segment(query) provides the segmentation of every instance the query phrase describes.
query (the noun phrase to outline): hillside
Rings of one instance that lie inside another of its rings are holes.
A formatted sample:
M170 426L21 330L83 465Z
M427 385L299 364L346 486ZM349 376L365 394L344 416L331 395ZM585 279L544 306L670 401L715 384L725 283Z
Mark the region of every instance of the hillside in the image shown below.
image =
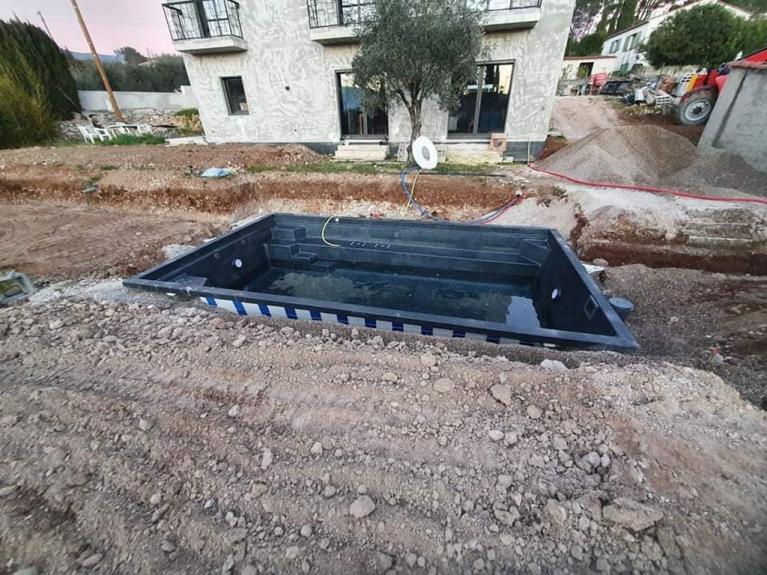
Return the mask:
M571 38L578 40L599 30L609 33L625 28L636 22L647 18L654 9L676 3L671 0L576 0L576 5L571 26ZM728 0L730 4L756 12L767 12L767 0Z

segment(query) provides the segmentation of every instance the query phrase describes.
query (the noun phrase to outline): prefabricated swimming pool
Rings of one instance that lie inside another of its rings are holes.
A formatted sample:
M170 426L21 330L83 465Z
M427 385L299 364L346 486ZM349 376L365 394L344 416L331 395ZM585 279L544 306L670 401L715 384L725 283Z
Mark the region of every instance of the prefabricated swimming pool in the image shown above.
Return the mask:
M625 349L638 347L632 335L558 232L546 228L475 225L341 217L335 218L273 213L241 227L186 254L126 280L125 286L197 297L209 304L240 314L319 321L426 335L475 339L496 343Z

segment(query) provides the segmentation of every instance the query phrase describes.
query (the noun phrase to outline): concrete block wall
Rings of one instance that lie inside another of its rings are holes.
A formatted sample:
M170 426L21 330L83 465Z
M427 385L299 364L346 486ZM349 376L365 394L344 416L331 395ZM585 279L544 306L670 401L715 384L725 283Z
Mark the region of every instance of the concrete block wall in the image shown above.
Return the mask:
M247 46L247 51L227 54L184 55L184 61L198 100L201 118L208 140L212 142L293 142L333 147L342 140L335 73L349 70L357 48L354 44L327 46L311 40L305 0L242 0L240 12L243 33ZM510 103L505 129L511 149L527 150L529 140L537 150L545 140L575 0L542 0L540 21L531 29L488 33L486 37L487 56L483 61L514 62ZM221 79L227 76L242 76L249 109L248 115L229 115ZM447 141L448 113L433 102L425 104L422 133L439 143ZM404 109L394 109L389 112L389 140L392 145L409 140L410 124Z
M698 144L700 148L712 148L725 150L739 155L756 169L767 172L767 102L764 97L767 93L767 65L743 63L733 65L725 86L719 97Z
M140 109L177 110L197 107L197 101L191 86L181 86L181 92L146 92L118 91L114 92L118 105L123 110ZM79 90L78 94L80 101L81 109L87 111L112 111L108 96L106 91L87 91Z

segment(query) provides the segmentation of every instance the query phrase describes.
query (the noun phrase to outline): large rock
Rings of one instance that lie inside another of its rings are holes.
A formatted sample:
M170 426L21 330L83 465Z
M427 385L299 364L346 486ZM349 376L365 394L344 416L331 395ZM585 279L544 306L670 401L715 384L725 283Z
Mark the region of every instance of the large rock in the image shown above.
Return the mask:
M603 507L602 514L605 519L633 531L641 531L652 526L662 519L663 516L662 512L630 499L626 498L618 498L610 505Z
M372 499L368 495L363 495L354 501L351 505L349 509L350 514L354 516L355 518L360 519L369 515L375 510L376 506Z
M512 401L511 389L509 385L503 384L496 384L491 387L490 390L491 395L498 401L507 406L511 405Z

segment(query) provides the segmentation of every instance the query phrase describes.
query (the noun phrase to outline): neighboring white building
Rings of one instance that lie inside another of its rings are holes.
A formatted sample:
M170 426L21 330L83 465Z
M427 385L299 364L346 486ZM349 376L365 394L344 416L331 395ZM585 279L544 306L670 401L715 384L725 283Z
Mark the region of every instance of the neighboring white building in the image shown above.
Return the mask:
M410 140L409 118L403 108L367 114L361 109L359 91L353 86L349 67L358 47L354 26L373 9L373 0L215 0L190 0L163 4L175 49L182 53L197 100L207 139L212 142L302 143L323 151L332 151L344 140L377 139L392 147ZM541 149L545 140L575 0L467 0L484 10L486 59L478 63L477 81L466 86L459 110L449 113L440 109L434 101L424 103L422 133L438 143L488 143L492 133L504 133L508 141L507 155L527 157L528 143L534 153Z
M618 57L616 69L626 73L636 65L648 65L644 56L639 50L640 45L648 40L650 36L664 21L673 16L679 11L714 4L718 4L736 16L748 19L752 17L753 13L719 0L693 0L683 4L667 5L653 11L648 19L638 23L629 28L617 32L607 37L603 45L602 55Z
M617 68L617 63L618 59L614 56L579 56L565 57L563 60L561 78L563 80L568 80L587 79L594 75L603 73L610 74Z

